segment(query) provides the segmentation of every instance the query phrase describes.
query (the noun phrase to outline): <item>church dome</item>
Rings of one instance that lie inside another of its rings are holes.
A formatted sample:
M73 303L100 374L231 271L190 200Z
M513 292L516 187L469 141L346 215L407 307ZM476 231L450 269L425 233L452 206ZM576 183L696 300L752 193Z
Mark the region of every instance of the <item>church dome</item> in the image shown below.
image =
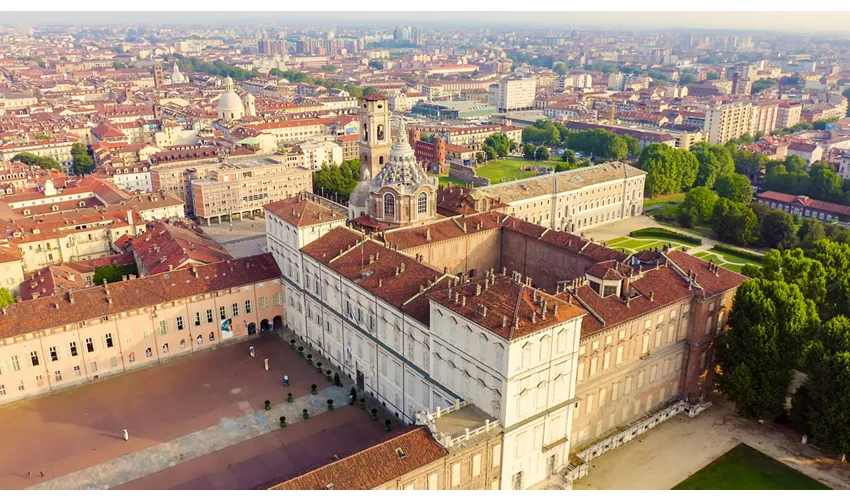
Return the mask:
M414 150L409 144L406 130L402 121L400 126L399 135L390 152L389 160L372 181L370 187L370 192L377 192L385 187L391 187L400 193L410 194L416 191L420 186L439 183L436 179L429 178L422 167L418 165ZM432 186L435 190L437 186Z
M242 118L244 114L244 107L241 99L234 90L233 80L228 76L224 81L225 90L218 102L217 110L219 119L226 120L238 120Z
M185 77L179 70L177 63L174 63L171 79L171 84L176 84L185 83L186 80Z

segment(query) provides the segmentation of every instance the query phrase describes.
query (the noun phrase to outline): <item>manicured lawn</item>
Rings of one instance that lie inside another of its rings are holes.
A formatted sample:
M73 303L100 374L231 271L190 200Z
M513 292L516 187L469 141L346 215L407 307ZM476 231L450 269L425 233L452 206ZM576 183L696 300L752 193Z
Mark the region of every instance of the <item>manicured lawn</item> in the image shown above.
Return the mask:
M824 490L829 488L819 482L744 444L740 444L672 489L679 490Z
M449 177L448 173L437 176L439 180L440 187L445 187L449 185L456 185L463 186L464 184L462 181L456 180Z
M683 243L654 238L636 238L625 236L606 241L608 247L628 253L633 253L654 248L662 248L665 244L675 248L680 248L684 246Z
M682 202L685 197L685 193L675 193L677 194L662 195L650 198L644 200L643 205L644 210L655 205L671 203L677 204Z
M554 167L555 162L544 162L534 161L516 158L504 158L506 159L493 160L482 166L476 169L476 174L483 177L490 179L493 184L519 179L533 177L538 175L538 171L526 171L521 169L530 165L537 166L545 166L550 168Z

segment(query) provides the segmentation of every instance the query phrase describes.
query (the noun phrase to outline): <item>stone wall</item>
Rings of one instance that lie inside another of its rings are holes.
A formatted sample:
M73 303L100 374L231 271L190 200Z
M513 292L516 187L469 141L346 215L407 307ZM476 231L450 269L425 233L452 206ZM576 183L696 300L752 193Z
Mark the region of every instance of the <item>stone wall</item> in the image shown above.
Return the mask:
M472 184L477 187L490 185L490 180L486 178L475 175L475 169L471 167L455 161L450 161L450 167L449 178L460 181L466 184Z

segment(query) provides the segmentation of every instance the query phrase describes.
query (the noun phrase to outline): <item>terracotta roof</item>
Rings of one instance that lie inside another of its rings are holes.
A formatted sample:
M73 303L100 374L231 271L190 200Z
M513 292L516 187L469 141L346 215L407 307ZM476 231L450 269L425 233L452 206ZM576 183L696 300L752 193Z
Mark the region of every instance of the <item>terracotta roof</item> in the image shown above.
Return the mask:
M450 287L448 282L429 294L428 298L481 326L506 339L513 340L523 337L538 331L583 315L584 311L552 295L547 294L503 275L491 275L490 278ZM536 303L535 297L548 302L547 311L544 318L542 303Z
M346 220L345 216L310 200L299 196L289 198L265 205L264 206L265 211L273 214L283 219L290 224L297 227L308 226L333 221Z
M713 296L725 291L732 290L749 278L740 274L718 266L713 268L717 271L717 276L709 268L710 262L693 256L680 251L672 251L667 253L667 260L674 264L686 275L692 270L696 274L695 281L699 288L703 289L705 297Z
M426 426L417 426L404 434L299 476L280 483L274 481L262 488L273 490L370 490L449 455L447 451L435 441ZM403 456L399 456L398 450L403 451Z
M156 274L165 272L185 266L189 263L207 264L226 260L232 257L218 242L207 236L199 227L182 227L157 220L157 222L148 223L146 232L139 235L131 241L133 251L149 274Z
M384 239L395 248L402 250L447 240L466 236L480 232L498 230L501 226L501 214L494 212L483 214L477 214L466 216L458 216L422 226L398 229L384 233Z
M317 240L301 248L301 252L323 264L327 264L332 260L339 256L344 252L349 250L356 245L360 243L364 236L360 233L354 231L344 226L340 226L333 229Z
M850 216L850 207L843 205L813 199L806 196L798 196L770 191L759 193L756 197L757 199L778 202L822 211L843 216Z
M0 338L8 338L47 329L60 327L82 321L116 314L216 291L279 278L280 270L271 254L260 255L194 267L197 276L188 268L166 273L75 291L72 296L66 295L40 298L7 306L0 315Z
M0 246L0 263L4 263L18 261L22 260L22 257L16 245L13 243L8 247Z
M366 101L374 101L387 100L387 97L382 94L378 93L370 93L370 94L363 96L362 99Z

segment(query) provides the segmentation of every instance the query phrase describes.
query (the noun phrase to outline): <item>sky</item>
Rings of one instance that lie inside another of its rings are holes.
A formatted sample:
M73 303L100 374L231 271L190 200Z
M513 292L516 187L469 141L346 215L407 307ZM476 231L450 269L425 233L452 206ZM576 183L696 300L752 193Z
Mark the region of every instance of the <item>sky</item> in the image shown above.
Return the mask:
M390 26L394 24L414 24L429 27L438 26L480 28L554 28L567 29L578 28L645 29L777 31L798 32L815 34L850 33L850 12L338 12L241 12L4 12L0 18L0 24L14 25L123 24L147 23L156 24L234 24L323 25L355 26L359 25Z

